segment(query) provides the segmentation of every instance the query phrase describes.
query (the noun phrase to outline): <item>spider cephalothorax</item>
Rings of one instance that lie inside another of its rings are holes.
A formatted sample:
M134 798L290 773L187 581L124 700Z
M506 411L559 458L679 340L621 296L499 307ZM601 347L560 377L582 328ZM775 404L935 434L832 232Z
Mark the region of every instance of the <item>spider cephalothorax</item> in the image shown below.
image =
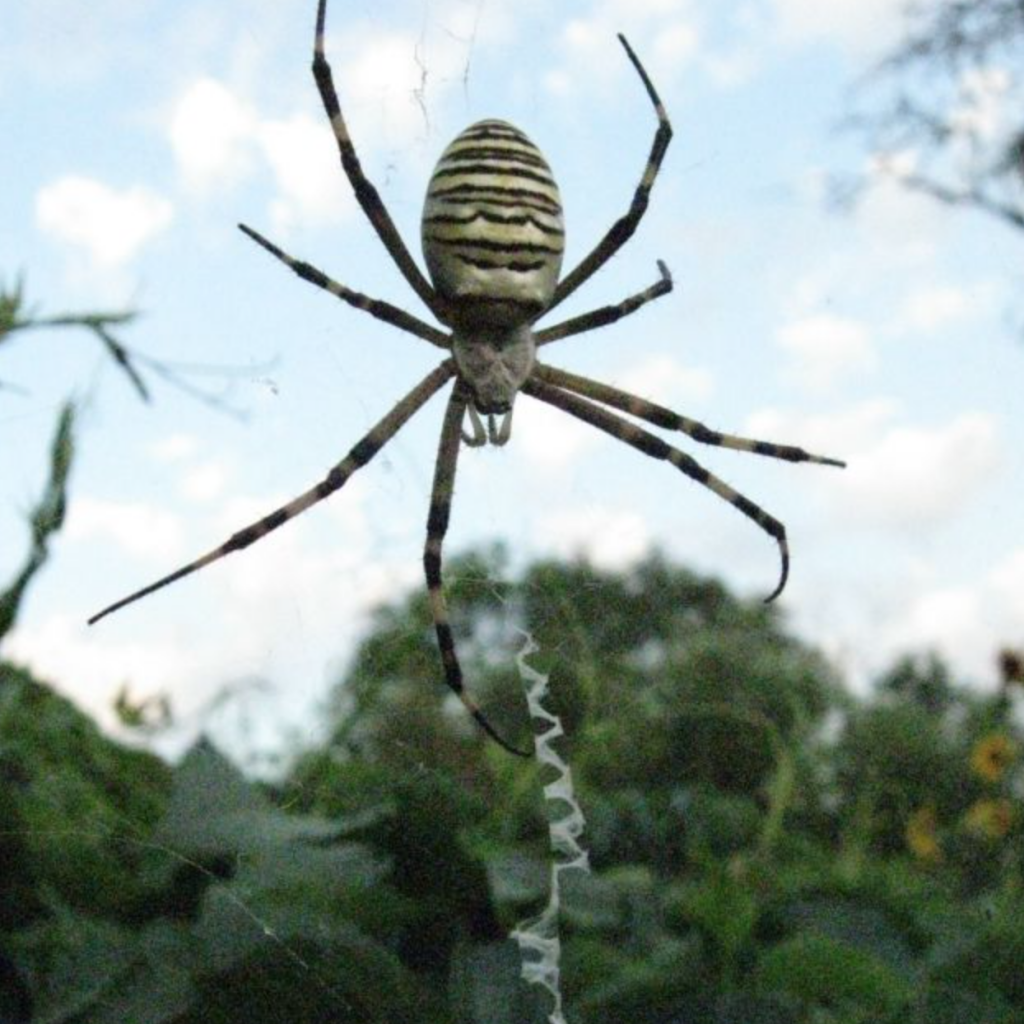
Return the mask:
M346 302L447 352L448 356L385 415L318 484L239 532L208 554L102 610L91 622L257 541L333 493L374 456L431 397L454 378L443 423L434 476L423 562L445 681L484 730L509 751L524 754L496 732L465 689L442 588L441 553L448 522L460 445L504 444L510 437L512 403L520 392L562 410L655 459L665 461L728 502L777 540L781 561L780 579L768 601L780 594L788 576L788 548L783 524L675 447L635 421L682 433L701 443L783 459L842 466L839 460L809 454L802 448L728 435L615 387L544 364L536 359L539 347L616 321L672 290L671 276L659 260L659 281L628 298L535 331L534 324L590 278L631 237L642 216L672 134L666 112L644 68L623 36L618 36L653 105L658 123L648 160L629 207L571 273L560 277L565 235L559 193L545 158L521 131L500 120L479 121L462 132L443 153L429 184L423 219L424 254L432 285L415 263L376 190L364 173L348 133L324 50L325 0L319 0L312 71L336 141L341 162L357 199L406 281L446 330L439 329L396 306L352 290L304 261L295 259L251 228L239 225L246 234L303 278ZM462 429L468 413L473 434Z
M452 349L459 374L469 388L475 409L481 413L510 416L515 395L528 379L534 369L536 353L536 341L530 324L521 324L515 327L493 327L483 325L453 334Z

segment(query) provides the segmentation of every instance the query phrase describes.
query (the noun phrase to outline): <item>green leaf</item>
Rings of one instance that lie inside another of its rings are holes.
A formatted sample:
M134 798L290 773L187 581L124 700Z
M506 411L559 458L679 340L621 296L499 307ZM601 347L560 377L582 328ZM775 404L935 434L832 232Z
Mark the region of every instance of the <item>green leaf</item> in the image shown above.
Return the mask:
M611 978L591 988L579 1002L587 1021L655 1022L664 1020L683 994L706 987L705 964L699 939L679 940L665 935L649 955L631 960Z
M789 1001L773 996L763 996L742 992L726 994L717 1000L712 1024L793 1024L798 1018L797 1008Z
M196 1005L197 994L193 985L194 973L202 958L186 927L158 921L133 937L129 955L124 958L125 967L101 999L84 1014L75 1017L76 1024L122 1024L127 1021L137 1024L167 1024L178 1019Z
M957 984L931 986L916 1007L910 1024L1006 1024L1020 1024L1021 1014L995 991L978 993L967 990Z
M878 908L838 897L798 901L790 907L787 915L791 931L805 933L811 932L842 941L867 952L894 969L906 973L914 973L918 965L905 934L896 927L889 915Z
M61 1024L79 1019L79 1015L96 1006L112 989L118 978L127 971L131 956L132 938L128 930L109 922L78 915L59 907L52 917L18 934L13 943L14 956L28 978L32 989L36 1021L40 1024Z
M724 869L719 869L704 879L673 888L667 911L674 916L680 916L709 935L729 961L734 959L742 947L749 940L758 915L757 902L752 892Z
M521 977L522 962L518 948L512 941L485 944L461 945L456 948L452 961L449 987L453 1020L470 1024L542 1024L546 1019L546 1009L550 1006L551 998L544 990L529 986Z
M523 853L511 851L491 858L487 865L488 882L493 899L497 904L510 904L519 906L545 900L549 891L550 873L550 863L541 858Z
M833 1006L849 1003L875 1012L891 1013L908 1004L914 996L914 980L886 964L875 956L846 942L819 934L802 934L776 945L761 956L755 971L756 986L759 992L792 995L812 1005Z
M608 931L620 927L624 921L625 913L622 887L612 879L591 872L574 869L560 873L560 886L562 897L561 913L563 921L575 930L591 929Z
M290 815L276 809L268 798L206 740L200 740L189 752L175 771L174 786L166 813L152 838L185 857L193 857L257 853L292 843L329 843L345 831L344 823L306 816Z
M257 937L249 955L235 961L227 970L206 971L199 984L198 1009L178 1024L366 1024L428 1024L439 1019L436 993L404 967L393 952L349 927L339 926L315 939L286 941L279 935L255 930Z
M144 841L166 802L172 773L156 756L121 746L109 739L79 709L23 669L0 660L0 908L0 929L15 928L40 913L40 904L63 905L106 915L127 914L142 888L137 872L141 864L156 863L159 858Z

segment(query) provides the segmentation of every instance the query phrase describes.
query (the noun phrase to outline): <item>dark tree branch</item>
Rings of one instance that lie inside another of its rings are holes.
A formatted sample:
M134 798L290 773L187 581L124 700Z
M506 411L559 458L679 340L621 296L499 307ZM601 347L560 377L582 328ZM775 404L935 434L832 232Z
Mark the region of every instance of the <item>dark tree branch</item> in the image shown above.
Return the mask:
M928 178L916 174L898 176L897 180L910 189L927 194L949 205L956 206L973 206L1007 221L1014 227L1024 230L1024 211L1001 202L976 189L970 190L958 190Z
M1024 230L1024 0L918 0L907 8L906 30L902 39L862 80L858 86L857 112L844 123L863 136L866 148L879 157L907 151L914 159L910 171L891 176L904 187L927 195L947 205L980 211L1017 230ZM838 181L835 191L841 201L855 199L871 186L874 177L867 172L854 181ZM995 120L985 105L998 103Z
M143 401L151 402L151 392L144 376L147 372L204 403L225 412L239 415L216 395L196 386L187 378L202 375L232 376L240 372L238 367L183 366L160 360L123 343L114 335L114 329L134 322L137 314L133 311L68 313L46 316L38 316L25 309L23 285L20 279L10 288L0 285L0 347L9 342L15 334L39 330L77 328L84 330L97 340ZM0 386L15 390L24 390L9 382L0 382Z

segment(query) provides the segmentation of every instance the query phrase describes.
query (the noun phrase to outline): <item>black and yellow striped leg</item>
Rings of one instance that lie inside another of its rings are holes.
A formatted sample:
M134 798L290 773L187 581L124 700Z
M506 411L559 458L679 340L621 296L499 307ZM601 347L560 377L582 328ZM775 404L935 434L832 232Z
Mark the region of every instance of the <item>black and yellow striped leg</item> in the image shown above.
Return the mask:
M444 361L401 400L394 407L318 484L279 508L234 534L221 546L150 585L108 606L88 620L90 625L110 614L205 567L234 552L248 547L340 489L357 470L370 461L410 418L455 374L453 360Z
M536 363L532 373L541 380L579 395L621 410L656 426L671 430L678 430L701 443L775 458L792 462L808 462L845 468L845 461L811 454L799 447L779 444L724 433L714 430L695 420L680 415L662 406L611 386L564 370Z
M660 274L659 281L642 291L631 296L619 303L599 308L544 329L535 332L535 341L538 346L611 324L636 311L649 302L670 292L673 287L672 277L666 264L658 259L657 264Z
M422 300L442 322L446 322L443 303L415 263L375 188L365 175L348 132L334 84L332 72L324 52L324 31L327 0L319 0L312 71L336 140L342 165L359 203L400 271Z
M765 600L769 602L778 597L786 584L789 568L789 554L784 525L703 467L693 458L633 423L585 399L532 376L522 387L523 392L560 409L626 443L653 458L668 461L687 476L706 487L731 504L776 540L781 556L781 570L779 584Z
M640 76L657 115L659 122L645 169L626 214L616 221L592 252L587 256L565 277L559 282L548 310L554 308L588 279L632 236L648 205L650 193L672 136L672 129L664 107L648 75L624 36L618 35L629 59Z
M511 753L524 757L532 756L527 752L517 749L502 737L490 724L476 703L466 691L443 592L442 573L442 546L448 526L465 410L470 396L457 382L450 398L444 420L435 468L424 555L424 565L430 607L444 670L445 682L484 731L501 746Z
M451 348L451 341L447 334L425 323L409 313L382 300L374 299L335 281L311 264L295 259L259 233L246 225L238 224L240 230L287 266L302 279L311 283L351 305L368 313L381 320L417 336L436 346L447 350Z

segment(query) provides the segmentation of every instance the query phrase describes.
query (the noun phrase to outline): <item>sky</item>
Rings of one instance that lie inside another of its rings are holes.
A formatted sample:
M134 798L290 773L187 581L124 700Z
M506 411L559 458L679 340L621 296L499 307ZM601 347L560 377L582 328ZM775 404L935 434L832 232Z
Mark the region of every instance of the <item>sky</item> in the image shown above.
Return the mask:
M935 649L979 689L994 688L996 648L1024 642L1024 465L1019 424L1024 345L1012 326L1022 238L985 217L949 210L883 181L851 212L839 215L826 202L830 175L863 172L870 159L856 138L837 130L858 80L901 30L896 0L761 0L724 4L703 0L353 0L331 3L326 42L347 120L362 161L415 255L425 185L444 145L473 120L497 116L518 125L544 152L561 186L567 225L567 268L583 257L628 205L657 126L647 96L614 37L624 31L655 81L676 130L646 217L630 244L558 310L557 319L616 301L655 282L659 258L672 269L676 290L616 325L546 347L545 360L653 398L708 424L847 460L848 469L793 465L671 439L787 524L793 571L780 603L790 628L825 651L858 689L901 654ZM126 684L135 699L167 693L185 734L199 725L246 738L254 750L315 734L316 708L345 665L375 606L420 585L424 528L443 401L437 397L342 492L259 544L88 629L89 614L199 555L316 481L439 360L436 348L377 322L299 280L235 229L243 221L346 284L430 318L384 251L347 188L309 71L315 10L311 0L94 0L40 0L8 11L0 44L0 137L6 141L0 208L0 273L8 283L20 274L37 313L133 308L141 313L120 340L164 362L225 370L188 379L218 396L230 414L153 380L154 403L144 406L86 333L25 334L5 347L0 375L0 580L11 577L27 549L25 513L43 487L45 453L60 402L74 395L81 408L69 519L5 649L111 728L113 696ZM775 544L729 506L672 470L523 396L508 447L463 450L447 553L503 540L516 568L539 556L586 554L602 567L623 568L653 548L754 598L776 586Z

